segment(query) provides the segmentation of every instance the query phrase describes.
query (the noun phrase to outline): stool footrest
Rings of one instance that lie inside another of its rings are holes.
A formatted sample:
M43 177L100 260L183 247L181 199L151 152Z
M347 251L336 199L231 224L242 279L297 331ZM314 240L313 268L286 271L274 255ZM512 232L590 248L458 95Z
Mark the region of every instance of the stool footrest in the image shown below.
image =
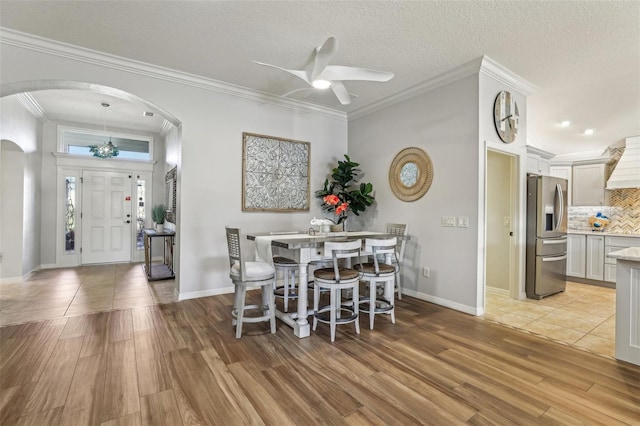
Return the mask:
M267 313L260 316L250 316L252 317L243 316L242 322L246 323L261 322L266 321L270 319L270 314L268 305L259 305L253 304L255 305L246 305L243 307L243 311L259 310L263 311L267 311ZM232 310L232 317L237 320L237 314L236 310Z
M351 307L347 306L340 306L340 312L344 311L349 313L349 317L344 317L336 318L336 323L340 324L353 322L357 320L358 316ZM326 305L319 308L317 312L314 312L314 316L319 322L326 323L330 323L330 319L327 314L330 310L330 305Z

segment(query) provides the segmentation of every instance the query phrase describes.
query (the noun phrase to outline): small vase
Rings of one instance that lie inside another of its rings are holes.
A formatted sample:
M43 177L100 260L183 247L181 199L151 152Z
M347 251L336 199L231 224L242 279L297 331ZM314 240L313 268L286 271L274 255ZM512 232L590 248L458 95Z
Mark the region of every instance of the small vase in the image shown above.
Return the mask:
M160 224L156 223L155 226L155 231L159 233L163 232L164 230L164 223Z
M331 232L342 232L343 230L343 226L342 224L339 224L335 225L330 225L331 229Z

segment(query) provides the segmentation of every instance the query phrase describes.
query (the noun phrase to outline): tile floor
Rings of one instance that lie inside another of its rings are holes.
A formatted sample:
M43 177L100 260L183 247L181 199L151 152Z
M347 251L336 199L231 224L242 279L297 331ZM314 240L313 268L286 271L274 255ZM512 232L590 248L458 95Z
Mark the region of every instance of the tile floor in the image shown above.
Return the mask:
M615 357L615 289L600 287L578 283L568 282L566 291L540 300L514 300L505 295L487 292L486 312L483 318L523 330L609 357Z
M86 266L76 268L43 270L33 274L28 280L22 283L0 283L0 326L39 320L46 320L98 312L177 301L174 291L175 280L168 280L147 282L141 263L121 264Z

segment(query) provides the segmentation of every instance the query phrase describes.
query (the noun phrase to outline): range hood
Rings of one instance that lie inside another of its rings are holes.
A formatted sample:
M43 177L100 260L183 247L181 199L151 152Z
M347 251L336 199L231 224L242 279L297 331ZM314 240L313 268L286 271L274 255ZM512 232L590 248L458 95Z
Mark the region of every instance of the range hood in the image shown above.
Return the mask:
M640 136L626 138L626 147L620 159L616 165L606 185L606 189L611 190L615 189L640 188Z

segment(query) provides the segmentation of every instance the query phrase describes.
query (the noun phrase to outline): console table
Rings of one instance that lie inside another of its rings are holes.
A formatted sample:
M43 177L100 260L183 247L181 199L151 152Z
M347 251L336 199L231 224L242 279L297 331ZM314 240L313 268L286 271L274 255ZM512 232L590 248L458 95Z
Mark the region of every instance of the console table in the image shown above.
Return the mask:
M171 279L175 277L173 267L173 251L175 232L173 231L165 230L161 232L158 232L152 229L144 229L145 264L144 267L148 281L154 281L158 280ZM162 238L164 243L163 246L163 264L152 264L152 238Z

